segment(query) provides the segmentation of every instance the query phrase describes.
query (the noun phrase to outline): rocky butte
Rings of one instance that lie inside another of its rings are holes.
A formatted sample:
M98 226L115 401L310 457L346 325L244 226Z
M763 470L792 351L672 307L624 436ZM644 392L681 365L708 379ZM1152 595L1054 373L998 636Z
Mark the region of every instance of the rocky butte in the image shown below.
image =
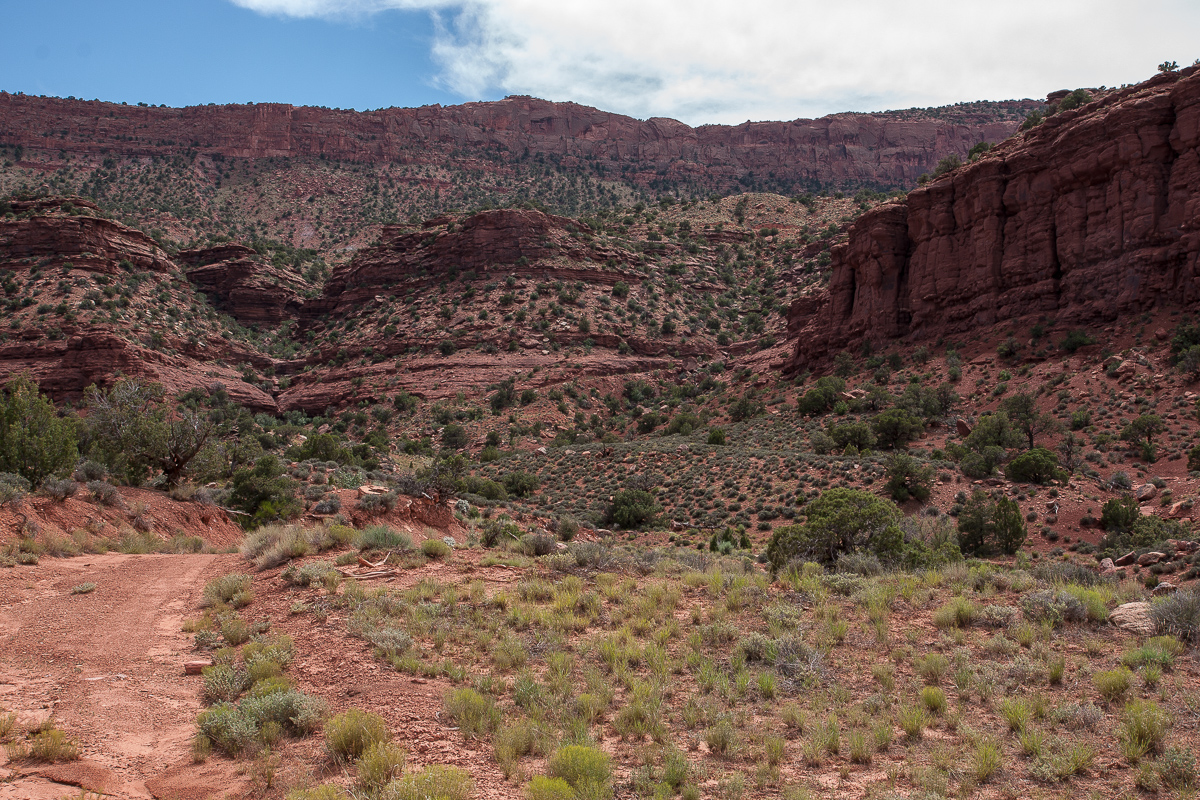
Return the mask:
M1075 110L1063 111L996 147L975 162L959 168L910 193L906 199L868 211L852 226L846 243L832 249L832 277L827 292L794 300L787 324L796 346L784 369L794 371L867 340L877 345L892 339L916 340L966 332L1026 317L1064 326L1106 320L1160 306L1194 304L1200 297L1197 260L1200 255L1200 69L1191 66L1103 96Z
M276 104L212 105L177 109L0 93L0 143L49 152L133 157L168 156L190 151L231 158L323 158L371 163L441 164L448 158L503 156L511 159L540 154L556 156L566 165L590 169L613 178L623 178L632 169L643 183L654 178L691 179L715 189L734 190L751 175L810 185L859 184L907 188L946 155L964 156L975 143L1005 139L1040 101L1026 100L867 114L843 113L816 119L692 127L668 118L641 120L571 103L555 103L524 96L446 107L392 108L366 112Z

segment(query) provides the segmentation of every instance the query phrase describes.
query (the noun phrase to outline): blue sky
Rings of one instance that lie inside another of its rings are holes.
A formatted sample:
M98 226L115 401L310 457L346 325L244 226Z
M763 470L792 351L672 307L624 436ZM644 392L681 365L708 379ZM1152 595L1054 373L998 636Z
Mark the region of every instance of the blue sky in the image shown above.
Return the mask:
M1200 55L1200 2L1185 0L1010 0L1002 3L961 0L584 0L0 0L0 90L170 105L265 101L362 109L485 100L520 94L580 103L638 117L667 116L692 124L821 116L828 113L941 105L968 100L1042 97L1051 90L1131 83L1150 77L1164 59L1188 66Z
M430 55L434 31L429 12L400 10L336 21L264 15L223 0L7 0L0 2L4 44L0 49L0 88L12 92L182 106L208 103L281 102L359 109L461 102L466 98L432 84L438 70Z

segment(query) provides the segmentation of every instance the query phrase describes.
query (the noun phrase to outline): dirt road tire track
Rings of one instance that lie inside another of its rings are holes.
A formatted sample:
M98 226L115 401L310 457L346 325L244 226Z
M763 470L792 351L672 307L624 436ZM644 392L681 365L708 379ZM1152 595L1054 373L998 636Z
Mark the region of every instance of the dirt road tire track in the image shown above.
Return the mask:
M0 570L0 706L16 712L22 725L51 717L81 744L82 761L48 768L8 763L0 751L0 790L0 799L62 798L73 784L127 798L203 796L237 790L245 781L229 769L215 769L213 764L192 767L188 748L199 706L199 677L184 677L182 665L192 652L192 638L180 630L184 618L195 615L205 583L214 576L239 569L237 556L203 555L138 555L106 554L64 559L43 559L41 565ZM86 582L96 583L94 592L72 595L71 588Z

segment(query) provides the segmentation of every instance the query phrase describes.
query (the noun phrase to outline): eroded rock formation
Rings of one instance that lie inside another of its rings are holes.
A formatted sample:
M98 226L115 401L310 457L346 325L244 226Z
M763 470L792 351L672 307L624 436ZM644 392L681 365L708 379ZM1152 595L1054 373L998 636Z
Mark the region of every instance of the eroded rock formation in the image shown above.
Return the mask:
M401 280L427 276L430 282L442 282L448 273L472 271L482 275L495 271L501 275L552 275L556 280L579 280L610 285L633 276L628 267L637 256L629 251L605 248L592 244L585 226L573 220L533 210L509 209L480 212L457 223L449 218L432 219L421 232L406 232L400 227L384 227L380 242L356 255L354 259L336 270L326 284L322 298L306 307L306 314L352 309Z
M176 256L176 260L185 266L187 279L207 294L218 307L226 311L242 324L276 324L298 314L303 302L301 292L307 287L292 274L264 262L253 249L238 244L225 244L216 247L181 251Z
M56 152L169 157L191 149L230 158L319 157L365 162L440 163L450 154L503 152L509 159L539 154L620 174L631 166L653 176L696 180L705 185L732 189L749 173L820 184L853 183L908 187L946 155L963 155L979 141L996 141L1010 135L1036 101L1014 101L977 108L834 115L817 119L691 127L672 119L652 118L644 121L572 103L554 103L529 97L510 97L500 101L361 112L278 104L214 105L183 108L137 107L101 102L25 96L0 92L0 142Z
M896 338L920 339L977 330L1022 317L1042 317L1065 326L1138 312L1157 305L1190 304L1200 300L1200 69L1192 67L1107 95L1076 110L1062 112L997 147L976 162L960 168L909 194L903 202L884 205L863 215L851 229L848 242L832 251L832 275L827 294L796 300L789 314L789 332L798 339L786 369L795 370L868 339L877 344Z

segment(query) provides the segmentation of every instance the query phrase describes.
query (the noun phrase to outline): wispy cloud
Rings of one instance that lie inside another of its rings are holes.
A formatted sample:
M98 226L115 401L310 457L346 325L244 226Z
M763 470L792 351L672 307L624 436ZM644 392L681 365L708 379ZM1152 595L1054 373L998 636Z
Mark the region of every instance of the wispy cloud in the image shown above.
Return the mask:
M692 124L813 116L840 111L936 105L968 100L1040 96L1053 89L1130 82L1149 76L1165 58L1189 64L1200 52L1200 6L1189 0L1013 0L1003 5L944 0L843 0L837 4L812 0L602 0L230 0L264 14L347 19L398 9L430 12L438 25L431 55L439 65L441 86L468 99L514 93L574 101L640 117L671 116Z

